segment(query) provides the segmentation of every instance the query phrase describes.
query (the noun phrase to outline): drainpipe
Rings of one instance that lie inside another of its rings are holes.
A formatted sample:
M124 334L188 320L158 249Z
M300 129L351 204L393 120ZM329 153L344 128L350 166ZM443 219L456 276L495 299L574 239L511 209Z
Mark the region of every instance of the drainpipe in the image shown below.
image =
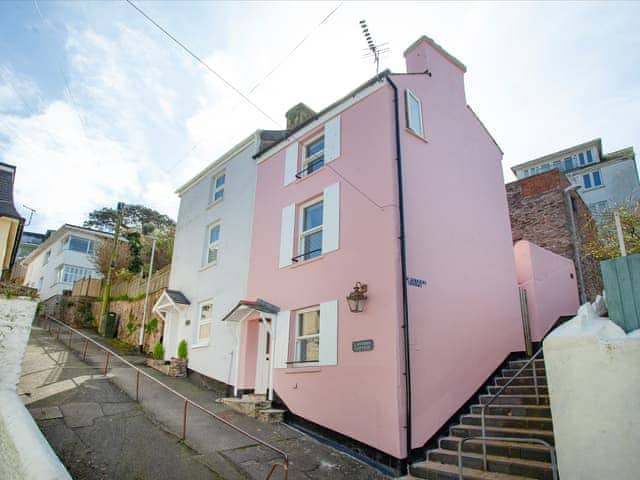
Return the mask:
M393 89L394 93L395 111L395 130L396 152L397 175L399 204L399 211L401 259L402 286L403 322L402 326L405 355L405 380L406 402L406 431L407 453L407 462L412 448L412 394L409 331L408 297L407 284L407 268L406 253L405 230L403 185L402 164L400 137L400 130L398 89L392 80L389 75L385 75L387 80Z
M569 211L570 225L571 233L574 246L574 258L577 270L580 302L581 305L587 302L585 289L580 246L580 242L578 237L572 198L571 193L581 188L581 185L573 184L563 190L566 198L568 211Z

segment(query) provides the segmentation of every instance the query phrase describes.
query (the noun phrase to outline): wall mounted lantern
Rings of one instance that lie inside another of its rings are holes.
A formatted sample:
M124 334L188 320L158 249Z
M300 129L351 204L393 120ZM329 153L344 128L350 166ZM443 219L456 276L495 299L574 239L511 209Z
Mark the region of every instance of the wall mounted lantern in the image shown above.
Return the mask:
M352 313L359 313L363 311L367 298L366 293L368 289L367 285L357 281L353 289L346 298L348 302L349 308Z

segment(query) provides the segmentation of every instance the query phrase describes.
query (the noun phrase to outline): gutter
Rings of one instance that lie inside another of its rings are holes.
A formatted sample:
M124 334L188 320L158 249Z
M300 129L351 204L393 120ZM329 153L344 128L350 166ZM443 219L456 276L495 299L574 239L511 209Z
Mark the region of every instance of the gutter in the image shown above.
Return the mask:
M400 240L402 284L403 323L402 323L405 360L405 381L406 423L407 462L410 456L412 441L412 393L409 330L408 296L407 277L407 266L405 232L404 203L403 186L402 161L400 138L399 99L397 87L390 77L389 72L384 76L394 90L395 114L394 116L395 124L396 157L399 205Z

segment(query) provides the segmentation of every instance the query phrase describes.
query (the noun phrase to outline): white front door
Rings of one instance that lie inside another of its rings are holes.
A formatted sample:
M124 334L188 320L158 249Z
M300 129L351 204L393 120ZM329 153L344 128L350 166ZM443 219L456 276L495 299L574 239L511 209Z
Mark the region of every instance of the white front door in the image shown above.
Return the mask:
M262 319L260 322L259 330L256 371L256 376L254 392L257 394L266 394L270 384L270 374L271 370L270 366L271 362L271 324L270 319Z

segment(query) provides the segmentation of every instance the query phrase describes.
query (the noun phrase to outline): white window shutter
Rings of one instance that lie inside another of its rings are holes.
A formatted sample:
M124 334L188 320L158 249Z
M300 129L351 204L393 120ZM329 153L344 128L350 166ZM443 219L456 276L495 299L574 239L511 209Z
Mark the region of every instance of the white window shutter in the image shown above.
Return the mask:
M339 234L340 200L339 183L335 183L324 189L323 204L323 227L322 250L322 254L338 249L339 243Z
M290 318L290 311L282 311L277 313L274 343L274 368L286 368L288 359L289 338Z
M282 209L281 229L280 252L279 263L279 267L282 268L291 264L293 255L294 241L295 208L295 203L285 207Z
M285 186L294 181L296 178L295 176L298 170L298 143L294 143L286 149L285 157L284 180L284 184Z
M325 149L324 160L326 164L334 160L340 156L340 116L337 116L326 123L324 129L324 135Z
M334 301L325 302L320 304L320 330L319 353L319 365L337 365L338 331L338 303L335 299Z

